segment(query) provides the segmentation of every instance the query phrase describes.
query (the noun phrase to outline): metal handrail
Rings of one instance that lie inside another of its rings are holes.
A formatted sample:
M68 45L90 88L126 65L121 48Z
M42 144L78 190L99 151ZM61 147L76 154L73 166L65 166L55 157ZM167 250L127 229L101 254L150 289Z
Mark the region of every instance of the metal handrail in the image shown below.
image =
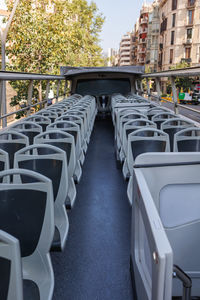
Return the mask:
M0 71L0 80L9 80L13 81L18 80L64 80L66 79L65 76L59 75L52 75L44 74L30 73L16 72L4 71Z

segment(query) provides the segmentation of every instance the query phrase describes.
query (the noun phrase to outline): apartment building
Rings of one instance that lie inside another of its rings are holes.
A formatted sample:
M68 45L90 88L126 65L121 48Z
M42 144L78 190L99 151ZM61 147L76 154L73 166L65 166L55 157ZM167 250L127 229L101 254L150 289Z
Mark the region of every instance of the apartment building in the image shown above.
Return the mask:
M137 64L140 65L144 65L146 62L146 58L147 40L148 27L149 17L149 13L151 10L151 5L143 4L142 8L140 12L139 22L138 35L138 40L137 59Z
M160 27L159 7L159 2L160 1L156 0L152 3L151 10L149 11L148 22L147 42L146 55L146 64L148 67L148 71L151 72L156 72L158 69L158 53L159 47Z
M137 65L137 58L138 50L137 52L138 48L138 40L139 32L138 34L139 24L139 19L138 19L134 26L133 34L132 34L131 51L131 65Z
M131 47L132 33L129 32L124 35L123 36L120 43L119 56L119 65L122 66L127 66L131 65Z
M200 1L196 0L160 0L160 30L159 53L159 70L167 70L172 66L184 61L188 63L192 66L198 65L200 62Z
M108 51L108 60L107 64L109 67L113 66L117 66L119 63L119 55L118 51L112 48L109 48Z

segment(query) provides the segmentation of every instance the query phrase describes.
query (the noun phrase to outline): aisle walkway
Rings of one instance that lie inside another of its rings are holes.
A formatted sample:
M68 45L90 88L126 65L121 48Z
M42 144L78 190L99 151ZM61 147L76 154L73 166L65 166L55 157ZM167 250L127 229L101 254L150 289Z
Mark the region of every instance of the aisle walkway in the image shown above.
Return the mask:
M132 300L132 292L129 269L130 249L130 226L131 212L126 195L126 185L123 179L120 171L116 169L113 141L113 129L111 120L96 120L94 128L83 169L83 175L77 190L78 194L75 206L69 215L70 221L70 228L68 240L64 253L52 253L52 257L55 274L55 287L54 300Z

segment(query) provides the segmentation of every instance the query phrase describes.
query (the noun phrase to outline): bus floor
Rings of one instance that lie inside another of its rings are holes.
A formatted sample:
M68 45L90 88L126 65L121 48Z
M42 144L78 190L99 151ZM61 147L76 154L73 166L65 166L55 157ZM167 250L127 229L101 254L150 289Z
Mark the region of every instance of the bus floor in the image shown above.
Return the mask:
M69 213L70 228L67 243L63 253L51 253L55 277L55 283L54 300L126 300L133 299L130 271L129 267L130 255L130 243L131 211L126 194L126 184L123 179L121 171L116 168L116 164L114 152L114 134L111 119L106 119L102 120L96 120L83 168L83 172L81 180L77 187L77 198L74 207Z

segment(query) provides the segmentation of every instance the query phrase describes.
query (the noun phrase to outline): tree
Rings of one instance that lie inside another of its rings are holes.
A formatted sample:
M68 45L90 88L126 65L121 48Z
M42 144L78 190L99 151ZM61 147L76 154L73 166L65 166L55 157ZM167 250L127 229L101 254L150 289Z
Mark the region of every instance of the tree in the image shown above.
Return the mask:
M60 74L60 65L81 66L99 66L103 65L104 61L101 55L102 51L99 45L99 36L104 20L95 3L88 4L86 0L35 0L29 1L25 0L21 0L18 6L9 31L6 53L9 60L8 70L26 72L47 73ZM18 92L26 98L27 95L20 82L11 83ZM41 101L41 86L39 83L36 87L38 95ZM11 11L13 4L13 0L7 0L8 9ZM16 105L20 99L18 97L14 99L13 105Z
M183 91L187 92L188 90L188 89L192 88L193 84L193 79L191 78L182 77L178 77L175 82L176 84L176 86L179 90L180 91L182 87ZM186 62L182 62L178 64L176 64L176 66L170 68L171 70L176 69L184 69L190 67L190 65ZM171 85L169 82L169 87L171 87Z

